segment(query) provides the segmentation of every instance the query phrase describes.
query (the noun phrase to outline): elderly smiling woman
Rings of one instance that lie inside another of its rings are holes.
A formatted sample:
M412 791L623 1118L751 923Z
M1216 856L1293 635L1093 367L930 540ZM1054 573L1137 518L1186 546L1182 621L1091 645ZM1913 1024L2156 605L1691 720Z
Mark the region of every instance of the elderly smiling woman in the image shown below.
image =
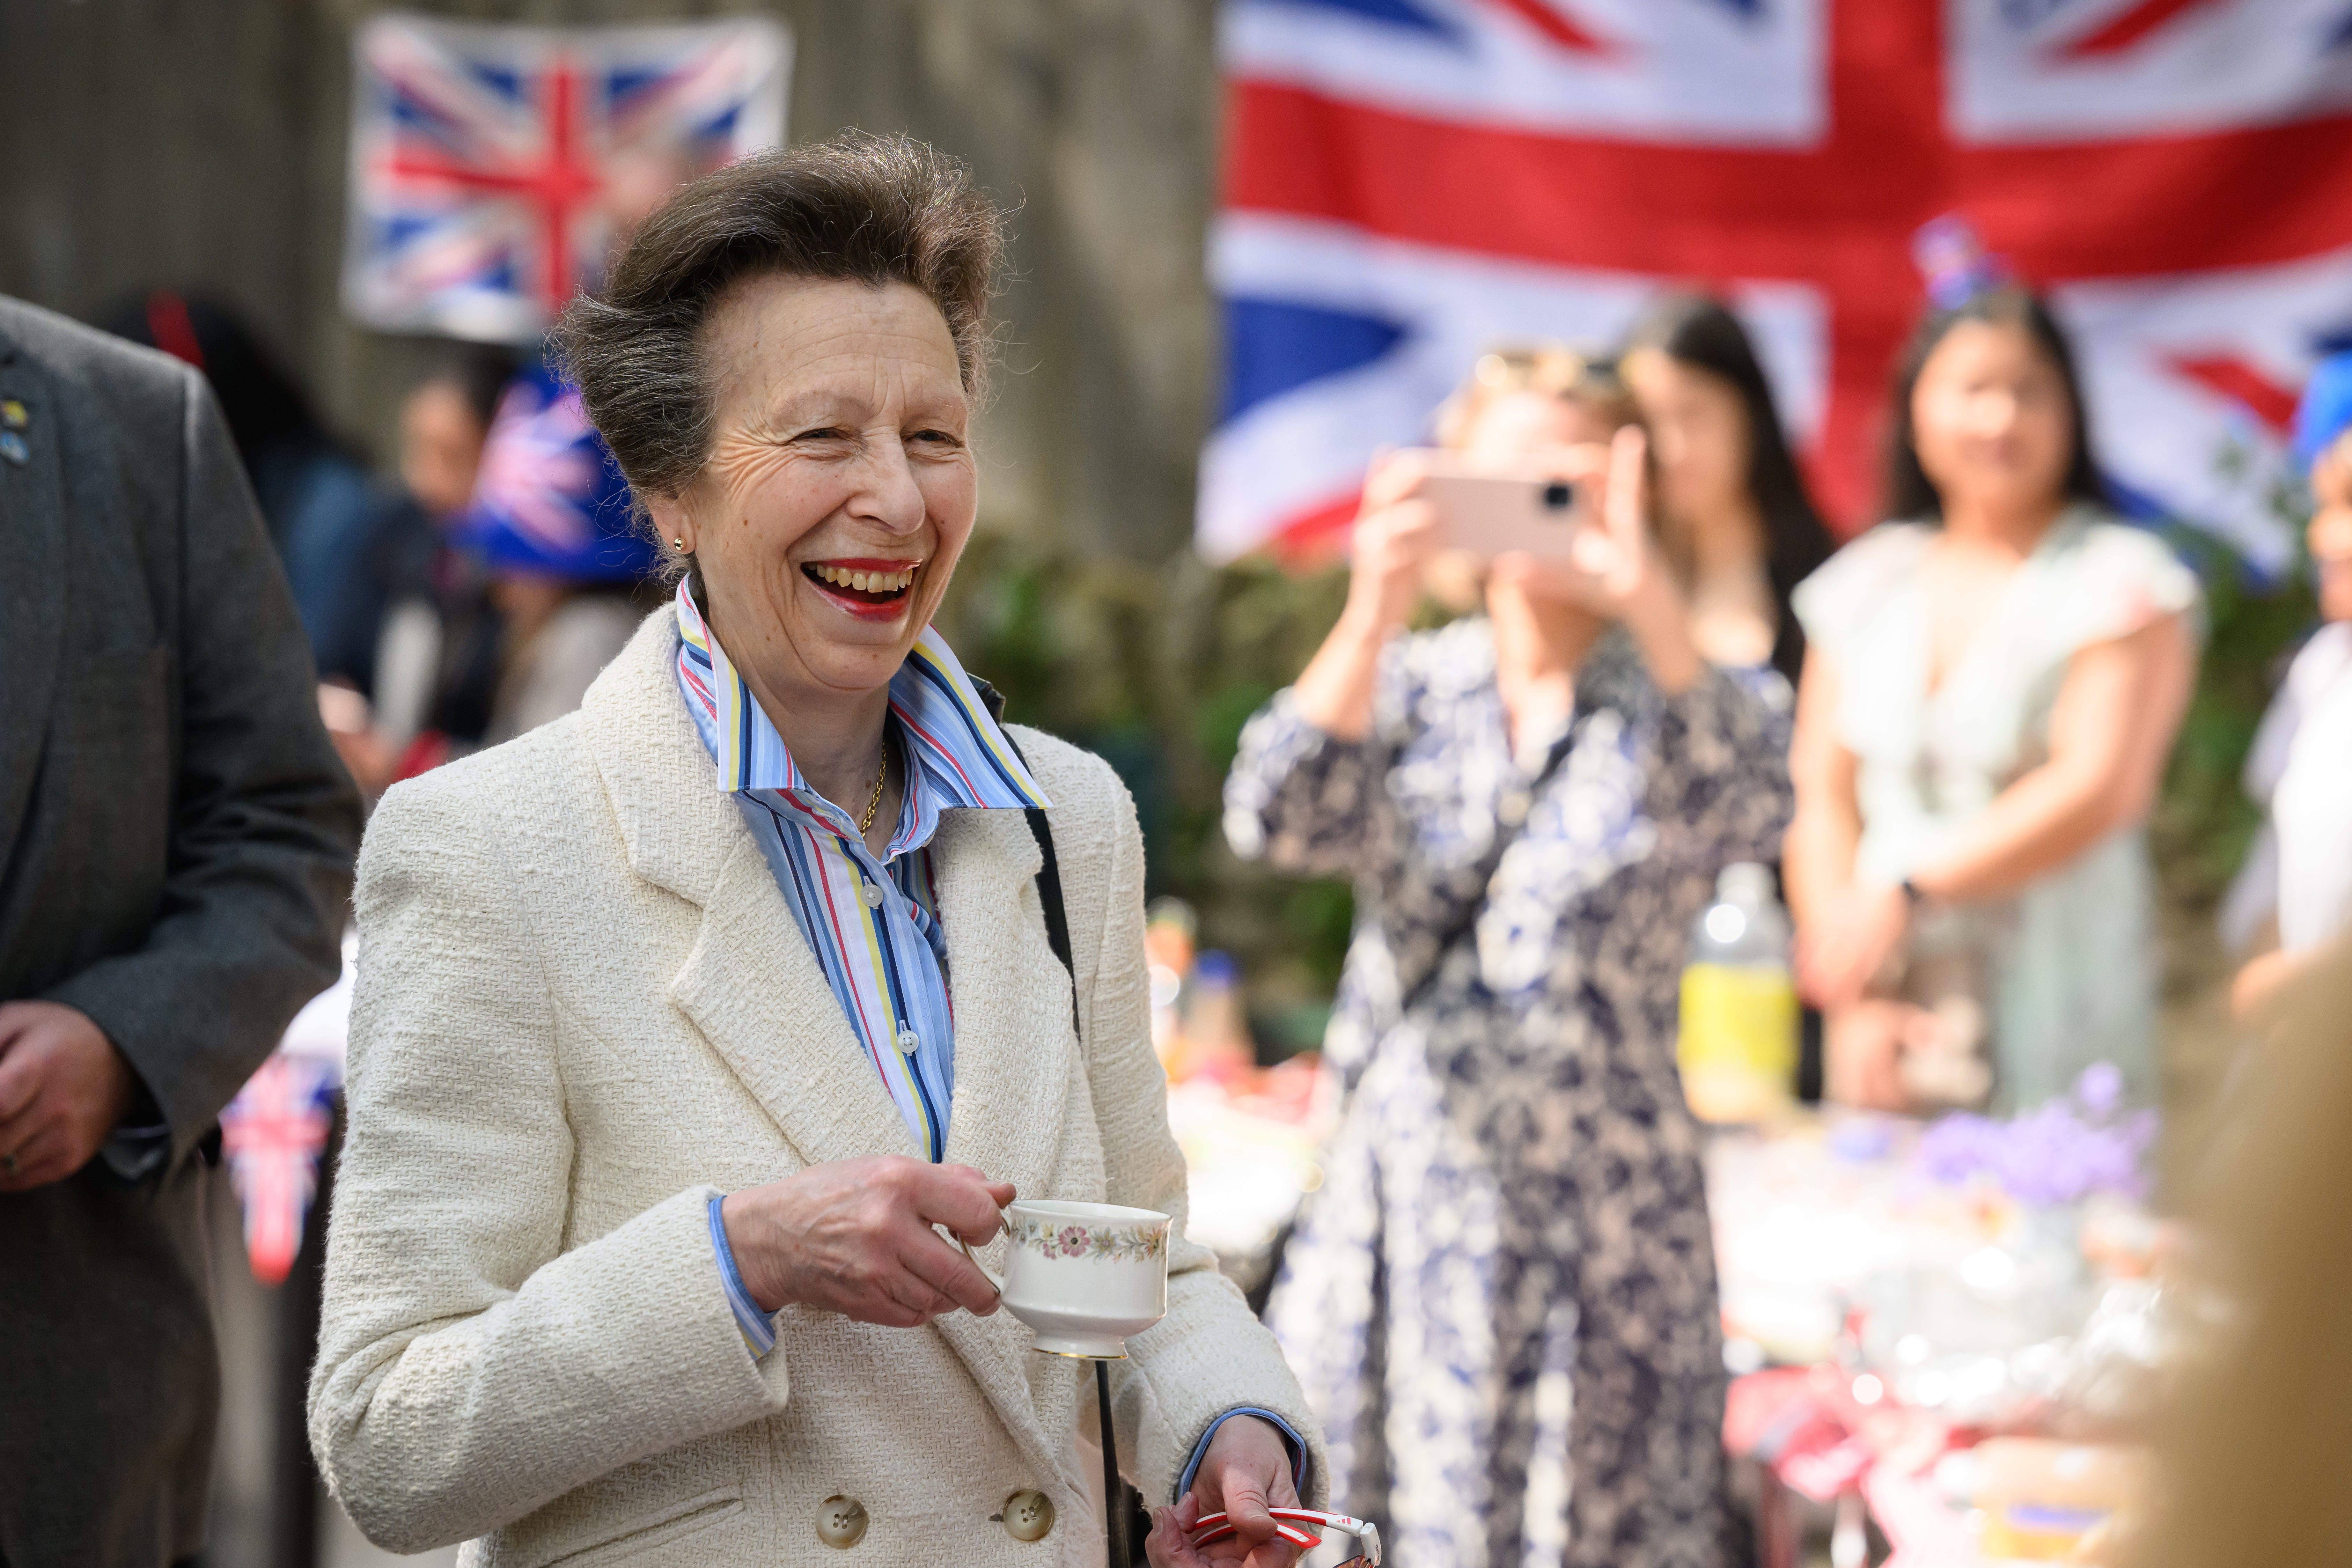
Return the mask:
M1174 1213L1168 1313L1114 1372L1114 1435L1146 1497L1195 1513L1231 1506L1242 1534L1211 1553L1276 1568L1293 1558L1264 1511L1320 1484L1317 1437L1279 1351L1181 1225L1185 1183L1148 1035L1140 843L1130 802L1105 763L1046 735L1003 725L929 624L974 522L977 477L969 434L1002 221L953 165L911 142L850 137L751 159L684 187L619 257L603 298L576 305L563 334L587 405L684 574L675 605L653 616L573 716L391 792L369 833L357 899L362 946L350 1075L351 1121L333 1215L310 1439L336 1494L372 1539L405 1551L472 1537L467 1563L1094 1563L1103 1553L1084 1363L1042 1355L940 1226L983 1248L1014 1195L1125 1203ZM1066 970L1049 939L1030 807L1046 812L1071 943Z

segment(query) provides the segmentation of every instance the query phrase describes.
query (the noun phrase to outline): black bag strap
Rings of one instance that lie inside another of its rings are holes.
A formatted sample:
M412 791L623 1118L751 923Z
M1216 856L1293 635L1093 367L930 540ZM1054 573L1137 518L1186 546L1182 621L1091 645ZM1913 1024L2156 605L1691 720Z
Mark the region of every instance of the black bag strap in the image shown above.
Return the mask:
M1074 1030L1084 1039L1071 939L1055 842L1047 814L1043 808L1027 807L1023 814L1042 854L1042 865L1034 879L1045 918L1050 948L1070 978ZM988 681L971 677L972 685L992 717L1002 726L1003 698ZM1026 767L1028 761L1009 731L1004 731L1006 742Z
M1035 880L1046 924L1049 946L1070 976L1074 1028L1084 1037L1077 999L1073 951L1054 839L1046 814L1042 808L1026 808L1024 815L1044 857Z
M1074 1033L1085 1044L1072 945L1054 837L1047 814L1043 808L1027 807L1023 814L1042 854L1042 863L1034 879L1046 925L1049 945L1069 977ZM1106 1362L1095 1361L1106 1498L1118 1500L1107 1508L1107 1562L1114 1568L1126 1562L1127 1517L1138 1510L1118 1470ZM1003 698L990 683L973 677L972 683L984 706L1002 729ZM1006 742L1026 767L1028 760L1009 731L1003 731Z

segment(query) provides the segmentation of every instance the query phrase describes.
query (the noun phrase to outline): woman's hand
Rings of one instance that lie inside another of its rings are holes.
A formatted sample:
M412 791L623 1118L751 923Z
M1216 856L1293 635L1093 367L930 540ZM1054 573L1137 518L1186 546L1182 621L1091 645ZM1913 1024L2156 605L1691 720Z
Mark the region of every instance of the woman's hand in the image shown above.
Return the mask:
M1638 426L1620 429L1608 447L1579 447L1562 455L1560 476L1581 487L1600 486L1600 502L1570 542L1566 562L1549 561L1523 552L1506 552L1492 563L1496 584L1543 596L1566 599L1605 619L1622 622L1633 635L1660 687L1671 694L1688 689L1704 675L1704 662L1689 637L1686 605L1650 542L1647 514L1646 440Z
M1352 533L1349 594L1342 618L1366 633L1382 637L1405 624L1421 593L1423 571L1441 544L1436 510L1418 493L1427 475L1427 460L1418 453L1398 453L1377 460L1367 476L1361 510Z
M1826 901L1826 906L1804 922L1797 932L1796 964L1800 991L1812 1004L1822 1008L1843 1007L1860 1000L1866 986L1896 952L1908 931L1910 900L1900 886L1849 883Z
M913 1327L961 1308L984 1317L997 1310L998 1293L978 1268L931 1227L940 1224L973 1246L986 1244L1001 1228L1000 1210L1016 1195L1012 1184L993 1183L971 1167L939 1165L895 1155L814 1164L782 1181L730 1194L721 1204L721 1219L745 1285L763 1311L798 1303L887 1327Z
M1860 1109L1903 1113L1912 1107L1903 1079L1902 1063L1906 1037L1923 1010L1893 999L1869 999L1832 1009L1824 1017L1824 1098L1832 1103Z
M1370 733L1379 659L1388 639L1405 623L1419 595L1423 568L1440 543L1435 509L1417 495L1427 470L1423 458L1408 452L1376 460L1366 480L1363 509L1354 527L1349 596L1340 616L1294 685L1293 697L1304 720L1327 734L1351 742Z
M1238 1563L1244 1568L1291 1568L1299 1550L1278 1536L1269 1508L1299 1506L1287 1445L1275 1426L1255 1416L1234 1415L1219 1427L1196 1473L1193 1487L1176 1508L1156 1508L1146 1550L1151 1568L1201 1568L1203 1564ZM1236 1533L1202 1550L1190 1546L1191 1528L1204 1515L1227 1511Z

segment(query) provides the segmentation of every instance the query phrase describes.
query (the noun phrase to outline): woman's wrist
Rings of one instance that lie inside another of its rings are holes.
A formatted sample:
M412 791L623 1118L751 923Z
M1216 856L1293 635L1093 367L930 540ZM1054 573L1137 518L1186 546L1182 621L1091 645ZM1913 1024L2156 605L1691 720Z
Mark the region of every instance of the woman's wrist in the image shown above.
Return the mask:
M1383 596L1362 597L1350 593L1330 634L1332 641L1343 640L1370 646L1375 652L1403 626L1410 614L1410 607L1401 610L1389 604Z
M1348 742L1361 741L1370 731L1373 693L1380 656L1396 627L1381 624L1378 615L1351 601L1292 688L1292 700L1301 718L1324 734Z
M1706 666L1689 633L1687 609L1677 589L1659 573L1648 574L1623 604L1621 618L1637 645L1657 685L1669 695L1679 694L1698 685Z
M775 1270L763 1266L770 1261L765 1249L754 1244L759 1225L749 1210L753 1189L726 1194L720 1201L720 1224L740 1279L761 1310L772 1314L793 1303L793 1298Z

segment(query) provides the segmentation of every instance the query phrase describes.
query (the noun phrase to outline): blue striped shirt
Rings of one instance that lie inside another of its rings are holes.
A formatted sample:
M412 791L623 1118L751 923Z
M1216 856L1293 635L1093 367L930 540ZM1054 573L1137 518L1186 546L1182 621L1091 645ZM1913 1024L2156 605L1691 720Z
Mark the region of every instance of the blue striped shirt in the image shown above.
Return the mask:
M873 855L850 812L821 796L802 775L777 731L703 622L683 584L678 595L677 678L687 706L717 764L719 788L735 795L791 910L877 1074L923 1156L936 1163L943 1157L953 1092L953 1009L929 846L947 809L1021 809L1050 804L941 637L927 628L890 686L886 738L906 784L898 820L884 855Z

